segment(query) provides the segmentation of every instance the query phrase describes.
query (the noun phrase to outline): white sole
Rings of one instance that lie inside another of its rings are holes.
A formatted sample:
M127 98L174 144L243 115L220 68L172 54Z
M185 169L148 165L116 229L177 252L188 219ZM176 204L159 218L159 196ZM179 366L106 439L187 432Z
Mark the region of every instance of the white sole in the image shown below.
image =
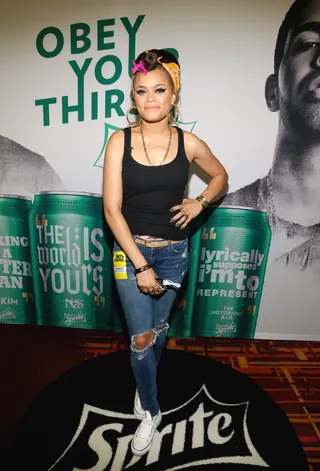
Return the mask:
M133 439L131 442L131 451L133 455L138 456L142 456L148 452L151 447L154 437L154 435L151 441L147 447L142 450L135 450L133 446ZM159 426L162 420L162 417L161 417L157 425L157 427Z

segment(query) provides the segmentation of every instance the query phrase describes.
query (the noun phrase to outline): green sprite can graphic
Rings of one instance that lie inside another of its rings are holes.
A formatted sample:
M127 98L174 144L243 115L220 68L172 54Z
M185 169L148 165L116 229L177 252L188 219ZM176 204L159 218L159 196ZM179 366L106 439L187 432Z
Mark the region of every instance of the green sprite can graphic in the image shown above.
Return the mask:
M36 319L35 312L29 242L28 219L28 212L31 206L31 199L20 196L2 194L0 197L0 323L19 324L26 324L35 323Z
M198 271L196 283L194 311L192 330L194 336L207 336L245 338L254 338L255 331L265 274L271 238L271 231L266 212L244 207L218 207L210 209L211 213L202 227L202 232Z
M101 195L86 193L64 192L43 192L35 195L34 203L29 213L29 222L31 246L31 255L35 296L38 324L45 325L93 329L101 329L112 330L114 312L112 300L113 281L110 231L106 225L103 213L103 204Z

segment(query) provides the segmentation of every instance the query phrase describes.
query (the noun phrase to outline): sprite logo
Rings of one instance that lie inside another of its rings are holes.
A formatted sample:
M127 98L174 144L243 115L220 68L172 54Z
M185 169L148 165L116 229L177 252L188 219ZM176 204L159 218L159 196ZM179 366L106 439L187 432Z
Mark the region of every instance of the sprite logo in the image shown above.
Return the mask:
M0 320L13 319L17 318L16 317L16 316L13 310L9 309L7 311L0 313Z
M152 445L146 457L131 457L130 444L134 431L134 416L122 412L104 409L85 403L81 415L78 420L78 427L66 448L61 452L60 456L47 471L70 470L81 470L74 466L76 457L82 452L96 454L96 465L89 469L99 471L110 470L114 471L128 469L135 471L146 469L150 471L163 470L162 456L166 457L165 471L183 469L202 469L207 470L221 464L226 469L236 469L231 465L239 463L241 469L265 469L270 467L259 454L250 437L250 426L247 422L250 401L234 404L222 403L213 398L204 383L199 391L192 397L174 409L165 411L163 415L163 422L154 438ZM179 458L179 465L177 466L177 454Z
M69 325L74 324L80 324L87 323L86 314L85 314L80 311L79 313L75 314L70 314L64 313L64 320L65 324Z
M228 333L235 333L236 331L236 326L234 322L229 323L231 324L223 324L225 325L218 324L214 333L216 337L217 336L222 336Z

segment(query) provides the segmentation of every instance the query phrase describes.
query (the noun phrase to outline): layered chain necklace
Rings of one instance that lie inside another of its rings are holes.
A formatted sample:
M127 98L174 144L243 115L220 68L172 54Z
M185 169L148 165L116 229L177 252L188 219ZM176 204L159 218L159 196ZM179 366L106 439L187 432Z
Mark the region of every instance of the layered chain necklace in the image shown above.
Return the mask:
M172 137L172 133L171 126L169 126L169 141L167 149L164 157L159 166L162 166L166 159L168 155L170 149ZM145 143L144 136L142 128L142 124L140 127L140 129L142 140L144 150L145 154L145 155L151 167L152 166L158 166L153 164L152 163L148 155Z

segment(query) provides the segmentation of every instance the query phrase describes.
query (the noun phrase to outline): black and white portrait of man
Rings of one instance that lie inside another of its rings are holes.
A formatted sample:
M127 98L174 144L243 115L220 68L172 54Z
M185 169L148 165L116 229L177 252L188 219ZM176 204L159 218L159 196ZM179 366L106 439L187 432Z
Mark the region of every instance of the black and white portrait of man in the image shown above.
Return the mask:
M263 210L267 212L273 235L273 245L275 249L271 257L288 266L295 266L300 270L311 270L320 274L320 0L296 0L289 9L278 32L274 57L274 73L267 78L265 86L265 98L268 109L272 112L279 112L279 124L271 170L265 177L226 196L222 201L221 205L245 206Z
M4 136L0 135L0 193L32 197L36 193L41 191L58 190L64 188L59 177L53 169L48 163L45 158L26 148L14 141Z

